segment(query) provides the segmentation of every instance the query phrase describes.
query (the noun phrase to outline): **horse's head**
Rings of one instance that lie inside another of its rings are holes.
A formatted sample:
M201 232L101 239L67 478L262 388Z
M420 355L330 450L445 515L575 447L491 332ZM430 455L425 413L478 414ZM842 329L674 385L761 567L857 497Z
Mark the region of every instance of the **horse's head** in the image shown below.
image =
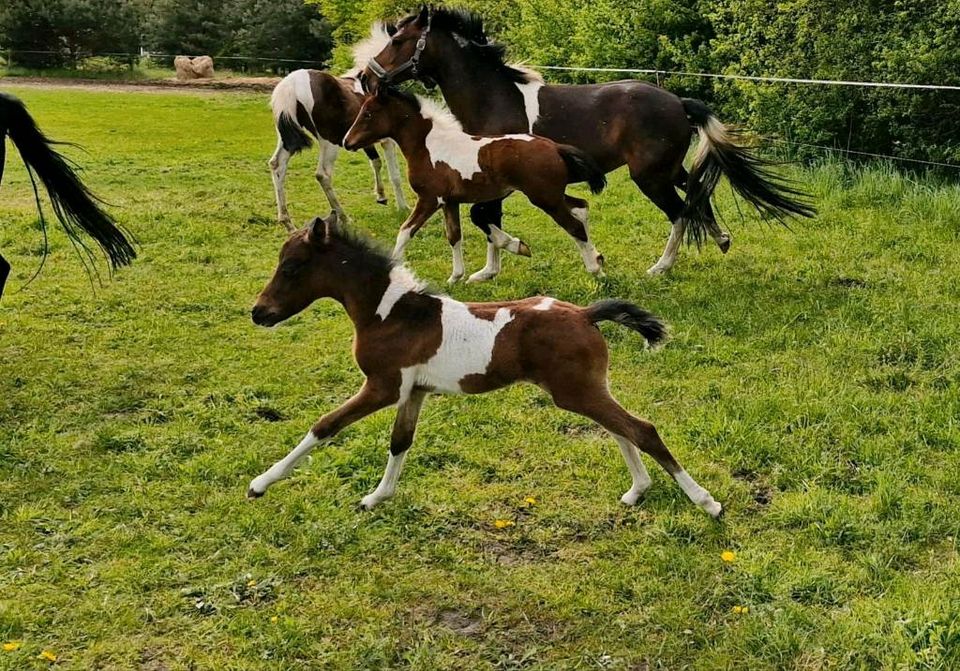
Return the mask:
M293 233L282 246L278 265L270 281L260 294L252 311L252 319L257 325L272 326L299 313L317 299L336 295L338 276L342 271L337 260L337 215L333 211L326 219L316 218L305 227Z
M368 96L364 102L353 124L343 139L344 148L351 151L368 146L391 135L395 129L397 120L403 115L397 108L399 100L392 90L387 88L381 88L377 95Z
M376 94L381 86L400 83L415 78L422 78L424 74L420 60L428 60L434 47L428 38L431 24L431 10L425 6L418 13L408 16L397 23L396 28L390 27L393 31L388 45L367 64L360 76L360 81L365 91Z

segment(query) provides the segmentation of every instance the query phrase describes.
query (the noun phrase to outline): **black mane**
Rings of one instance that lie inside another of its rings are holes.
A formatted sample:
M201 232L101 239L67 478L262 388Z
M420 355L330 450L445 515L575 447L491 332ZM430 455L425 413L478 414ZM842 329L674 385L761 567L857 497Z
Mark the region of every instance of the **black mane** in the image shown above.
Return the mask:
M353 229L340 227L333 232L332 237L342 243L349 251L348 260L372 276L389 275L391 271L397 264L389 252L376 241ZM424 282L423 287L418 293L428 295L435 295L439 293Z
M462 8L437 7L432 9L431 32L441 32L458 35L468 41L464 49L478 58L496 67L516 83L526 83L529 79L529 74L506 63L506 46L494 41L486 34L481 14ZM413 14L399 21L398 28L402 27L417 18L417 14Z

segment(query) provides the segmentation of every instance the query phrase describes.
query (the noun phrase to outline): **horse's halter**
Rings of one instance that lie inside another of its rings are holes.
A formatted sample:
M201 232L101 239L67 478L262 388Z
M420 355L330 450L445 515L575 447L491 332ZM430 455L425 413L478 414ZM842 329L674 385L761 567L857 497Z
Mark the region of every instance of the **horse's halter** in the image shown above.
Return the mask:
M393 70L389 72L377 62L375 58L371 58L367 66L380 80L380 85L385 86L389 86L397 76L411 69L414 80L419 78L418 68L420 58L426 46L427 38L431 29L433 14L432 9L428 14L427 24L417 41L414 53L410 59Z

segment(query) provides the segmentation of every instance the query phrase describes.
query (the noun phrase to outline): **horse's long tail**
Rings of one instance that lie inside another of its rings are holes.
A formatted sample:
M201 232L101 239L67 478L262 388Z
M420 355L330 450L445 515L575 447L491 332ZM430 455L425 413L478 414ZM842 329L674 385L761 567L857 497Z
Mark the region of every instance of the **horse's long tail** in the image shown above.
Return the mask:
M709 202L721 176L726 175L733 189L763 215L783 223L788 218L794 216L811 217L816 214L815 208L806 202L807 195L786 179L775 174L772 169L773 163L753 154L735 142L735 134L725 127L702 101L692 99L681 99L689 121L698 129L700 140L687 184L686 202L683 215L687 222L689 238L699 243L704 239L709 218Z
M292 155L310 147L312 143L311 137L299 122L298 108L299 102L297 94L297 78L305 78L309 81L309 72L305 70L298 70L289 74L277 84L271 96L270 102L277 130L284 148Z
M570 145L559 144L557 148L568 169L568 183L586 182L592 193L597 194L603 191L606 185L606 179L605 174L595 160L583 151Z
M71 240L86 250L83 233L89 235L101 247L113 268L130 264L136 256L136 251L125 233L108 213L101 209L99 201L81 181L75 171L75 165L52 148L53 142L41 132L21 101L12 96L0 92L0 131L4 129L23 159L33 184L42 228L46 231L46 223L42 210L35 178L39 178L50 198L55 215ZM0 143L4 139L0 132Z
M604 321L612 321L627 327L640 333L650 345L654 345L665 340L667 333L667 327L658 317L634 304L624 300L616 299L605 299L596 302L584 309L585 314L592 324Z

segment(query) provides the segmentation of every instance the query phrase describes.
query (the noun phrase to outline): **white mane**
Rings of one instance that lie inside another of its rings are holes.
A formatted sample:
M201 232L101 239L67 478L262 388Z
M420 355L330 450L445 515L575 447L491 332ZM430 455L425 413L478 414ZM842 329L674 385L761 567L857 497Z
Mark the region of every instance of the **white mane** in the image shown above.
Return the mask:
M391 38L387 31L386 26L383 22L378 21L371 25L370 36L355 44L352 48L352 52L354 60L354 69L347 76L354 76L364 69L369 61L381 52L389 43Z
M425 118L432 120L434 129L444 131L450 131L464 133L461 123L456 118L449 109L440 103L432 99L420 96L417 96L420 106L421 115Z

